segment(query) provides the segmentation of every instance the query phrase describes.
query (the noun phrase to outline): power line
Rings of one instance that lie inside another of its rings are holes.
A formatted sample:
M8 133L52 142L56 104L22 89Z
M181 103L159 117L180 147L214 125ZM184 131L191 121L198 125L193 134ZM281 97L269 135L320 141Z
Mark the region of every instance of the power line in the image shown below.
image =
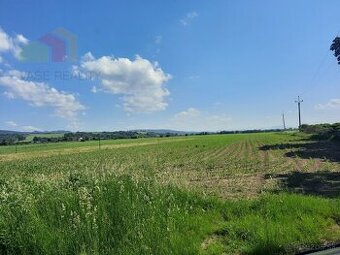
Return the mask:
M310 81L308 81L309 86L300 92L300 95L304 95L312 91L316 85L316 81L321 75L321 73L324 73L327 71L332 63L329 63L325 70L322 72L322 68L323 68L330 50L327 48L322 58L320 58L320 61L317 67L313 73ZM340 31L339 29L338 31L335 35L335 37L339 37Z

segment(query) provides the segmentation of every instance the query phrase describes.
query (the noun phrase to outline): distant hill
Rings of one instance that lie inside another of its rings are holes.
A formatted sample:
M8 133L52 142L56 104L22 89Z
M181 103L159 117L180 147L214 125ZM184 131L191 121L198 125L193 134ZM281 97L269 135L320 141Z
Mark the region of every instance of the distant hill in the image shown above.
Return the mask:
M5 130L0 130L0 135L15 134L28 134L24 132L15 131Z
M195 134L199 132L191 131L182 131L167 129L140 129L138 130L133 130L131 131L138 132L149 132L162 135L166 134L170 134L174 135L175 134L180 135L191 134Z
M29 133L31 134L58 134L71 133L71 131L61 130L57 130L53 131L35 131Z
M12 135L19 134L23 135L36 134L59 134L70 133L70 131L61 130L51 131L34 131L30 132L24 131L20 131L4 130L0 130L0 135L6 135L10 134Z

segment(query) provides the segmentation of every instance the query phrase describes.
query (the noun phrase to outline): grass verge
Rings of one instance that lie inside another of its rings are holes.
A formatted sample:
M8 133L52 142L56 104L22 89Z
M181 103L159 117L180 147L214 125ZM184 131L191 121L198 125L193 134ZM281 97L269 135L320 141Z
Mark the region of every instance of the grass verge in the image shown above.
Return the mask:
M339 241L340 203L339 199L329 199L290 194L263 195L253 200L225 201L204 197L170 186L161 187L149 180L135 181L127 176L115 177L108 179L94 179L87 176L70 176L66 179L56 182L38 183L31 181L2 181L0 199L0 254L222 254L290 254L302 247L313 247L327 241Z

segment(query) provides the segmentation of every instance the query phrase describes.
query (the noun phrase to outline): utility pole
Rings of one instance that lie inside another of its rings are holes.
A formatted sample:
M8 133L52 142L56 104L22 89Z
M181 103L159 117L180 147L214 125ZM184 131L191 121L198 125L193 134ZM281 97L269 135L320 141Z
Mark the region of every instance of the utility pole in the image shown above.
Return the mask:
M285 116L283 112L282 114L283 128L285 131L286 129Z
M301 127L301 108L300 106L303 101L303 100L300 99L300 96L298 96L298 100L294 102L297 103L298 107L298 114L299 126L299 130Z
M99 149L101 149L101 142L100 133L99 136L98 143Z

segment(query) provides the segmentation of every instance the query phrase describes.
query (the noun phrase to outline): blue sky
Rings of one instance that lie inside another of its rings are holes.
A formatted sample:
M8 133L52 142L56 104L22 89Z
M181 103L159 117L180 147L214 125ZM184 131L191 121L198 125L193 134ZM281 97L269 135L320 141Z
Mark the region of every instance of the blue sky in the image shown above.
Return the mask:
M340 67L329 49L331 42L340 30L339 1L287 1L103 1L15 1L0 1L0 129L25 130L53 130L62 129L71 130L106 131L148 128L167 128L183 130L227 130L282 127L281 114L285 113L287 125L294 128L297 124L297 117L295 99L299 94L304 100L302 107L302 123L336 122L340 120ZM70 62L66 53L64 62L45 61L38 63L23 58L22 51L45 35L58 28L63 28L77 36L77 61ZM54 75L61 72L69 76L65 78Z

